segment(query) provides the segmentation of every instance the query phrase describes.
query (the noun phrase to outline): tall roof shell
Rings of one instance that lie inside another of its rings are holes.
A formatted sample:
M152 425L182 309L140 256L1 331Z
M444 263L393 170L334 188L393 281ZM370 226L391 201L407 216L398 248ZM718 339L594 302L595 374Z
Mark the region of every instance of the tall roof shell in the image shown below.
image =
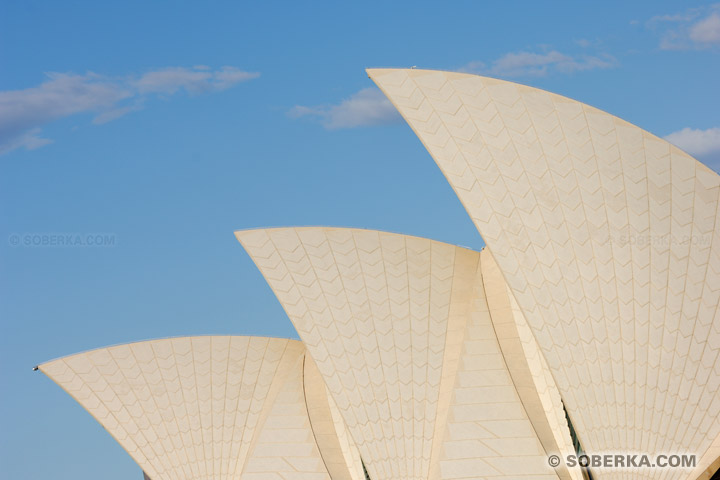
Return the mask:
M369 230L326 228L285 228L236 232L237 237L258 266L291 319L318 368L372 479L548 478L579 478L579 471L554 470L547 465L548 453L572 453L568 430L554 383L541 368L531 371L521 349L538 349L531 335L521 343L501 276L483 275L482 253L426 239ZM490 307L486 294L487 283L499 281ZM542 377L543 390L536 389L534 373ZM524 387L531 395L518 393Z
M406 119L448 179L492 253L544 355L586 451L685 452L698 454L700 465L688 478L694 478L717 458L720 429L720 313L720 215L718 209L720 176L668 142L605 112L561 96L509 82L466 74L423 70L372 69L367 72ZM688 472L676 469L662 471L664 478L683 478ZM597 476L606 479L616 474L600 471Z

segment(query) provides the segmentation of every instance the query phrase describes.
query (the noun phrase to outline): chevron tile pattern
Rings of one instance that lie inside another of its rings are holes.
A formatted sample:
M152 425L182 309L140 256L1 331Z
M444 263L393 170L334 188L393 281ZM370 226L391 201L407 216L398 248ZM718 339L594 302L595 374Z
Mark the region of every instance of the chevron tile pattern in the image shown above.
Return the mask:
M350 438L349 434L333 400L328 393L321 375L311 356L305 355L304 379L307 407L315 437L330 476L334 480L364 480L362 465L357 448Z
M554 452L564 458L576 452L568 434L568 428L559 392L545 361L524 317L507 286L497 265L489 250L484 249L481 254L482 277L492 324L515 388L531 420L534 431L546 452ZM555 469L562 478L580 478L580 472L576 470L568 470L564 464Z
M372 480L583 479L579 469L548 466L548 454L573 454L565 408L587 453L695 454L700 461L695 469L630 470L593 469L594 479L707 479L720 463L720 176L672 145L616 117L570 99L525 86L467 74L420 70L374 69L367 72L404 116L448 179L488 246L482 253L418 237L366 230L318 227L240 231L235 234L268 282L304 341L228 336L170 338L104 348L50 361L38 367L90 412L153 480L365 480L364 467Z
M420 238L367 230L326 228L285 228L235 232L238 238L269 283L297 329L326 385L372 479L559 478L555 471L547 466L547 454L536 434L504 361L485 296L478 252ZM565 424L563 444L569 443L569 433Z
M687 452L703 456L720 434L720 313L720 234L718 206L719 176L671 144L602 111L557 95L508 82L465 74L419 70L376 69L367 71L408 122L448 179L490 249L549 367L586 451ZM665 469L653 478L686 478L687 471ZM603 471L598 478L622 478L622 474Z
M319 447L316 442L315 429L310 420L306 403L307 390L303 384L305 356L302 361L297 362L292 366L282 387L275 398L267 416L263 421L253 448L240 478L246 480L330 480L331 477L326 467L325 454L321 455ZM320 394L326 394L321 389Z
M306 411L302 381L304 348L299 341L253 337L212 337L208 336L155 340L99 349L63 358L43 364L38 367L89 411L132 457L151 480L220 479L236 478L249 479L327 480L328 475L314 441Z
M531 418L527 406L518 395L519 391L509 367L511 358L501 347L498 336L501 332L487 294L488 279L483 275L484 263L482 259L473 281L459 280L472 288L472 303L466 311L462 339L457 347L452 347L459 355L459 361L454 373L454 381L443 386L451 395L446 416L437 418L438 426L445 426L438 432L441 448L436 462L432 462L430 478L445 479L505 478L557 479L561 476L547 465L548 452L559 452L555 443L544 444L539 440L535 425L541 418ZM572 477L566 472L561 478L581 478L579 470ZM564 426L565 439L569 442L568 428ZM541 417L545 418L545 412L539 412Z

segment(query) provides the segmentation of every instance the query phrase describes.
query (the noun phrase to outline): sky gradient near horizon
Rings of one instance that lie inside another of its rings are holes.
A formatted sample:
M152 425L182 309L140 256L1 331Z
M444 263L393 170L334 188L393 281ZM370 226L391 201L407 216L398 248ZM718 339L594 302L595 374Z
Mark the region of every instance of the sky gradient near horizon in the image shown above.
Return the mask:
M717 171L720 166L720 6L711 2L492 2L334 2L307 4L284 2L71 2L28 1L0 3L0 450L0 479L54 480L142 478L137 465L73 399L32 367L47 360L99 347L159 337L205 334L264 335L297 338L295 331L263 279L234 237L233 230L266 226L325 225L370 228L422 236L479 249L484 245L457 198L420 142L364 73L366 67L412 67L466 71L536 86L596 106L677 144ZM42 245L71 241L73 246Z

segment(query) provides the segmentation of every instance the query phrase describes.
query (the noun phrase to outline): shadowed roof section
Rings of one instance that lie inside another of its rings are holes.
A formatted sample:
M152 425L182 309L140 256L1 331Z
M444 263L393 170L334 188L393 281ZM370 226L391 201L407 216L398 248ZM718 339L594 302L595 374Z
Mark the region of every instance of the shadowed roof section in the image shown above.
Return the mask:
M519 395L501 349L485 293L480 252L417 237L360 229L312 227L237 231L236 236L257 265L288 314L318 368L372 479L548 478L576 478L563 469L557 473L547 465L547 452L570 451L569 433L563 417L561 423L546 418L547 411L562 405L535 401L531 419L525 401ZM542 417L547 434L540 440L534 425ZM504 313L505 323L514 321L509 311ZM531 383L529 370L525 379Z
M720 431L720 313L720 219L718 211L720 176L671 144L625 121L577 101L518 84L467 74L425 70L369 69L370 76L402 114L446 176L488 246L541 349L586 451L685 452L698 454L699 466L693 473L678 469L664 471L665 478L694 478L718 457L717 440ZM621 473L597 472L598 478L613 478Z
M151 480L222 479L330 479L314 438L307 411L302 380L303 374L304 348L300 341L272 338L227 336L205 336L155 340L104 348L66 357L43 364L39 368L78 401L121 444Z

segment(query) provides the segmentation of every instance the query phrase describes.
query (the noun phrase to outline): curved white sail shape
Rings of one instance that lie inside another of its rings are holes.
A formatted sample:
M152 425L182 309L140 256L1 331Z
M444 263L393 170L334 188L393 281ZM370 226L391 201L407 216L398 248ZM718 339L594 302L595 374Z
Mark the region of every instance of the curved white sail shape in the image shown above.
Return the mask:
M365 480L362 464L356 445L351 440L333 399L329 395L323 380L311 356L306 354L303 371L307 408L314 434L316 440L329 474L332 480Z
M548 478L579 478L579 472L549 468L546 455L558 452L571 453L570 438L560 402L521 399L495 331L503 327L505 340L512 342L513 317L509 311L498 314L505 326L496 325L485 294L484 282L495 280L483 277L481 253L421 238L367 230L327 228L284 228L235 232L238 238L260 269L293 322L321 374L372 479ZM540 440L535 425L545 424L545 435ZM521 367L528 383L533 382L532 374Z
M419 70L372 69L367 72L406 119L448 179L495 258L548 363L586 452L685 452L697 454L701 464L688 478L694 478L717 457L717 447L708 450L720 433L720 313L720 216L718 210L720 176L676 147L616 117L573 100L522 85L468 74ZM658 478L685 478L687 470L668 469L650 474ZM617 474L600 469L595 476L608 479Z
M315 440L306 407L303 380L304 347L299 341L256 337L207 336L175 338L141 342L100 349L66 357L40 365L40 369L69 393L104 426L132 457L151 480L243 479L330 480Z

